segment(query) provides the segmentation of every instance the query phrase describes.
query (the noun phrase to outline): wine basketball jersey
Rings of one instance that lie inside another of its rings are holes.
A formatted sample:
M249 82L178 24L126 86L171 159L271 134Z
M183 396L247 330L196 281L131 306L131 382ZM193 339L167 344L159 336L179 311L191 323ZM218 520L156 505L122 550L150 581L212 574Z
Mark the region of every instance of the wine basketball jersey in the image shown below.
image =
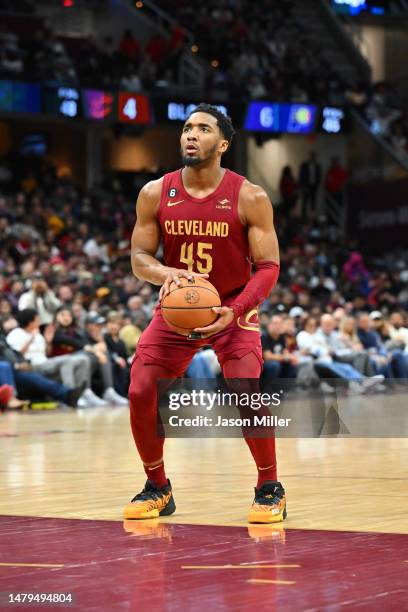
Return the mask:
M243 289L250 278L251 266L247 227L242 224L238 214L238 201L240 189L245 178L227 169L217 189L205 198L196 198L188 194L184 187L182 179L182 169L164 175L162 191L159 207L158 216L162 234L165 265L198 273L208 273L210 282L217 288L223 304L227 303Z

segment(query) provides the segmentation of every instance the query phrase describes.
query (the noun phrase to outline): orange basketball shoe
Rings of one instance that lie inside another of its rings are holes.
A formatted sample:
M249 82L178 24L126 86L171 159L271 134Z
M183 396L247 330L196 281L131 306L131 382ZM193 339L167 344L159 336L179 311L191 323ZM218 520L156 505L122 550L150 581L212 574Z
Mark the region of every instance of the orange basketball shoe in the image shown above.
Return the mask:
M255 499L249 512L248 519L248 523L275 523L282 522L286 517L286 504L285 491L280 482L272 481L267 481L258 489L255 488Z
M147 479L144 489L132 499L130 503L124 508L124 519L147 519L156 518L160 516L166 516L174 513L176 508L172 492L171 485L169 480L166 486L159 488L151 481Z

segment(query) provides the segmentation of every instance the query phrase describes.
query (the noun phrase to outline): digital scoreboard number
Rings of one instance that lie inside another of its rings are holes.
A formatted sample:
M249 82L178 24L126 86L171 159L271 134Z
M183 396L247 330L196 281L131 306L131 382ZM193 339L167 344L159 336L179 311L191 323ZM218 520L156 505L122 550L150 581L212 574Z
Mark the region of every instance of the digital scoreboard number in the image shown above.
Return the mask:
M120 92L118 96L118 118L120 122L144 125L150 125L152 122L152 115L148 98L142 94L135 94L126 92Z

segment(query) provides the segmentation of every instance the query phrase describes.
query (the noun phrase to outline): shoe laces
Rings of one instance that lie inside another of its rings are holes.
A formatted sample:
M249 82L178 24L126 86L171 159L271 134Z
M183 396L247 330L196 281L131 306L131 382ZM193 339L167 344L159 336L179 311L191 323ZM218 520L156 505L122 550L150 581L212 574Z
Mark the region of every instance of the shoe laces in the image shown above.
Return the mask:
M255 503L262 505L273 505L278 504L282 499L284 495L284 490L280 483L274 484L266 484L262 485L259 489L255 489Z
M147 501L151 500L155 501L164 497L164 494L162 490L155 486L153 482L148 480L145 485L144 489L133 498L130 502L141 501Z

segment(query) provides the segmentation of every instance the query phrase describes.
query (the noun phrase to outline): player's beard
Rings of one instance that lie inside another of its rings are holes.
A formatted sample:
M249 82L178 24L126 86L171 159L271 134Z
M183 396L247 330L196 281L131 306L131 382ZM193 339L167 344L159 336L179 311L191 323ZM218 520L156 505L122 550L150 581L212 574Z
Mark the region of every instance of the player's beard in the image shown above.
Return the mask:
M198 156L192 157L183 155L181 150L182 162L184 166L192 167L200 165L206 162L214 157L215 152L217 149L217 145L214 145L209 151L206 157L202 157Z

